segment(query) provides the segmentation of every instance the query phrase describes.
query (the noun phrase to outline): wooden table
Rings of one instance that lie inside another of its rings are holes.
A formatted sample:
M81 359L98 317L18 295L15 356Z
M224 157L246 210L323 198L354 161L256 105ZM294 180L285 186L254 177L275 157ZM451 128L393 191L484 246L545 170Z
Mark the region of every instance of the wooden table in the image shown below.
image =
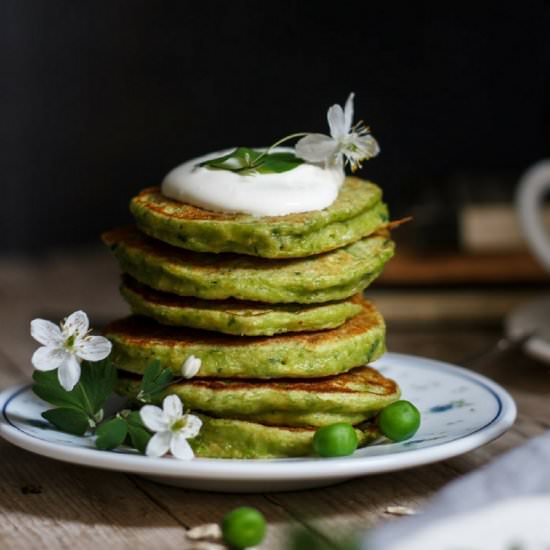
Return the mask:
M476 370L490 376L511 391L519 406L519 417L513 429L496 441L478 450L448 461L407 471L357 479L332 487L300 492L253 495L203 493L158 485L135 476L69 465L37 456L0 441L0 549L97 548L133 549L146 548L180 549L192 547L186 537L186 529L197 525L218 521L225 512L241 504L259 508L269 520L269 533L262 549L284 548L289 532L300 525L330 542L341 541L349 532L366 529L395 518L387 513L388 506L401 505L417 509L436 491L450 481L485 464L497 455L526 441L549 427L550 370L515 351L498 355L487 353L500 338L500 327L490 325L477 326L466 324L447 326L440 324L393 325L389 322L388 349L461 363L466 361ZM117 273L113 262L103 253L91 251L71 256L59 255L36 261L0 260L0 388L28 380L31 370L29 358L36 345L27 333L29 320L40 315L56 320L77 309L88 311L95 326L128 310L117 294Z

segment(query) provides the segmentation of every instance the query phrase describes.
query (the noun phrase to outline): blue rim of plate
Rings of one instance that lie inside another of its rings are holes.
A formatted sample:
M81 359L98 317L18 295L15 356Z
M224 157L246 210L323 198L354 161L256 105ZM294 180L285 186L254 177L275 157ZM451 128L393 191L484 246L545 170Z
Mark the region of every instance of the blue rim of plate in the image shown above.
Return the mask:
M287 459L215 459L199 458L189 461L180 461L170 458L151 458L135 453L120 451L103 451L96 449L54 443L29 434L11 421L8 409L10 402L31 387L30 383L9 388L0 393L0 436L15 445L40 455L75 464L140 474L195 479L234 479L236 474L244 480L260 480L268 477L273 480L292 480L315 479L325 476L345 478L399 470L432 463L463 454L496 439L513 425L517 412L514 400L504 388L484 376L452 364L418 356L395 353L387 353L372 366L403 361L417 363L407 368L417 368L446 372L480 386L494 398L497 404L497 411L493 418L482 426L465 435L423 448L372 456L355 456L331 459L310 457Z

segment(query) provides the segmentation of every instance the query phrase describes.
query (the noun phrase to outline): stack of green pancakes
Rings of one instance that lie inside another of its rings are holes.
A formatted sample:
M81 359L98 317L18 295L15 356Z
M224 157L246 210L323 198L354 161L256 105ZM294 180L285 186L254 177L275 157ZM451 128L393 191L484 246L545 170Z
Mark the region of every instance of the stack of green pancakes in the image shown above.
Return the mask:
M109 231L102 236L123 269L121 291L134 315L111 323L104 331L113 344L112 358L119 370L118 392L135 400L144 370L155 359L180 378L163 393L179 395L187 408L202 418L203 428L190 443L197 456L224 458L267 458L311 455L313 435L319 427L345 421L355 426L360 444L368 444L379 435L371 420L381 409L400 398L398 385L367 365L385 352L385 324L375 306L363 298L362 291L378 276L395 251L388 230L388 213L378 186L356 178L347 178L335 202L325 210L271 217L213 212L164 197L158 188L148 188L132 199L130 207L137 226ZM182 364L192 355L202 361L198 374L189 380L181 378Z

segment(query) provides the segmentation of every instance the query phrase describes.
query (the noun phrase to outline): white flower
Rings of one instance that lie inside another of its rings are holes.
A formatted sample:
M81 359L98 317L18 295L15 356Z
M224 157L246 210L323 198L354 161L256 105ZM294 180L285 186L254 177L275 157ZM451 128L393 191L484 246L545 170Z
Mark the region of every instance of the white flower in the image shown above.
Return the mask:
M328 109L327 116L330 132L330 136L322 134L309 134L298 141L295 147L296 156L312 163L323 163L327 166L343 164L343 156L350 165L353 172L361 165L362 161L367 160L377 155L380 150L378 143L370 133L369 128L364 126L362 121L352 126L354 93L350 93L343 110L340 105L335 104Z
M193 451L187 440L196 436L202 427L202 421L196 416L183 413L183 405L179 397L175 395L169 395L163 399L163 409L150 405L143 406L140 411L140 416L145 426L156 434L149 441L146 448L146 455L152 457L159 457L164 455L169 451L178 459L190 459L194 457Z
M106 337L89 335L89 319L84 311L76 311L70 315L58 326L51 322L43 319L34 319L31 323L31 336L42 345L34 353L32 357L32 363L35 368L41 371L46 371L58 369L58 378L61 385L66 391L71 391L80 379L81 371L80 364L82 360L91 361L98 361L107 357L111 351L111 343Z
M201 367L202 363L201 359L191 355L186 359L182 365L181 372L182 376L187 379L193 378L199 371Z

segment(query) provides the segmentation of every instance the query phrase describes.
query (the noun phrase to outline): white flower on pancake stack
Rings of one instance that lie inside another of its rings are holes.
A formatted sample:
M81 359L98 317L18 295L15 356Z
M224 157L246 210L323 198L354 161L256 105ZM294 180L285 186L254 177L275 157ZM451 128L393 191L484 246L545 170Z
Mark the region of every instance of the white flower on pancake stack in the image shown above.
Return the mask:
M322 134L308 134L297 142L295 148L296 156L312 163L323 163L327 166L343 166L346 161L353 171L361 167L361 163L377 155L380 151L379 144L362 121L352 126L354 93L350 93L343 110L337 103L328 109L327 118L330 130L330 136Z
M76 311L63 320L59 326L47 320L41 319L34 319L31 323L31 336L42 345L34 353L32 357L32 363L36 370L47 371L58 369L58 379L61 386L67 391L71 391L80 380L81 372L81 360L94 362L104 359L111 353L111 343L106 337L90 335L88 315L82 311Z
M140 417L146 427L155 433L148 443L146 449L146 455L152 457L160 457L170 452L175 457L182 460L194 458L194 453L187 440L196 436L202 427L202 421L196 416L183 412L183 402L175 395L169 395L163 399L162 408L151 405L144 405L140 411Z
M202 365L201 359L193 355L190 356L182 363L181 372L182 376L186 379L190 379L197 375Z

